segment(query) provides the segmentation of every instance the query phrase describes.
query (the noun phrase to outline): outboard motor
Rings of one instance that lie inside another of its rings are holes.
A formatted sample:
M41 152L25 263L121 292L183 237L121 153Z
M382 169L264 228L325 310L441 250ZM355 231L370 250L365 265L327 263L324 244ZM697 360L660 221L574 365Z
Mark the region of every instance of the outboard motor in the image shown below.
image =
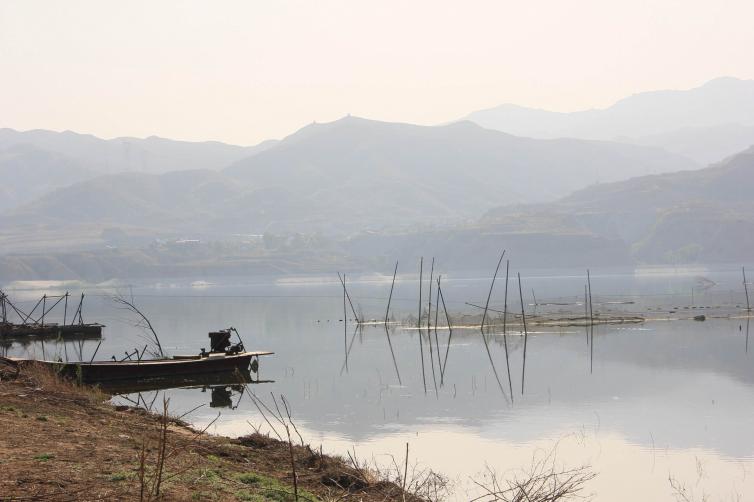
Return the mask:
M209 334L210 342L210 352L227 352L227 350L231 345L230 341L231 335L230 330L220 330L222 331L210 332Z

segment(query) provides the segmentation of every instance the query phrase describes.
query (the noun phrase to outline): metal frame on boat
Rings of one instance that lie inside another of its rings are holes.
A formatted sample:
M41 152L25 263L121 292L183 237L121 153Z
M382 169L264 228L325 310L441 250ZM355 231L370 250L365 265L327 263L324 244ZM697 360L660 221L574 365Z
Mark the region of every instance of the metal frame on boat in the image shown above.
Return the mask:
M82 292L76 311L68 324L68 300L71 295L67 292L63 295L51 296L43 295L29 313L25 312L9 299L5 292L0 291L0 337L7 338L41 337L48 338L99 338L102 334L102 330L105 326L99 323L84 323L82 311L85 296ZM46 318L60 302L64 302L63 324L46 322ZM14 312L18 318L18 322L13 322L9 319ZM41 312L37 314L37 309L41 306Z

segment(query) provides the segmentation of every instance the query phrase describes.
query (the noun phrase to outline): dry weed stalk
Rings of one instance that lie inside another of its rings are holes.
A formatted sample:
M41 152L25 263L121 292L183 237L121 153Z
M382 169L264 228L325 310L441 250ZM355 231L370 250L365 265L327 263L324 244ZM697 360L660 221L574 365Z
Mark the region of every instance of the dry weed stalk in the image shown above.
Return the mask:
M191 447L201 435L219 419L220 413L203 429L195 432L193 436L187 441L175 444L169 449L168 432L169 425L173 420L169 413L169 407L170 399L163 396L163 404L162 411L159 416L158 436L155 450L157 454L152 463L150 455L150 442L146 434L142 440L138 461L137 476L139 483L140 502L150 502L161 498L161 489L164 483L188 471L193 467L191 463L167 475L166 463Z
M136 327L140 328L145 332L150 332L152 337L146 337L146 340L150 343L154 345L156 350L151 351L155 357L164 358L165 356L160 340L151 322L148 318L135 304L133 297L129 300L122 295L117 295L112 298L113 302L117 304L122 309L133 313L140 317L138 321L131 323Z
M582 466L571 469L559 467L556 461L555 448L547 454L540 458L535 454L528 469L514 474L507 479L501 480L496 472L488 466L484 482L473 480L475 484L483 490L483 494L473 499L472 502L550 502L587 499L588 495L582 494L586 484L597 475L587 466Z
M292 419L289 403L281 393L280 397L287 415L283 415L281 411L276 398L272 392L270 393L275 408L275 412L269 407L252 391L247 386L245 388L255 406L272 431L278 438L279 440L284 441L281 435L269 420L264 410L266 410L284 430L286 434L291 465L295 501L299 501L298 486L298 476L296 470L296 466L294 450L291 432L292 428L298 436L302 446L305 446L303 439ZM258 433L261 428L252 426L252 428Z

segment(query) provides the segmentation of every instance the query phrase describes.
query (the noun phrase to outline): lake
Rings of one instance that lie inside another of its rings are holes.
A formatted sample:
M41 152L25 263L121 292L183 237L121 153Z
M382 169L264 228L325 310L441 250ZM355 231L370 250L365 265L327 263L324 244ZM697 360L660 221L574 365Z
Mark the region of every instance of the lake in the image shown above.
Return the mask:
M568 469L588 464L596 476L584 488L599 501L676 500L670 478L699 501L705 493L713 500L745 500L754 494L754 349L749 347L749 329L740 267L693 268L591 271L595 311L628 312L658 319L644 323L596 326L592 335L583 327L530 327L527 338L525 380L522 394L523 337L517 326L507 339L511 379L508 383L504 338L500 332L487 335L489 354L479 330L453 330L449 345L446 328L430 333L393 326L387 334L383 326L344 326L342 289L336 277L193 279L143 283L126 286L88 286L83 319L108 325L97 358L117 357L146 343L131 313L118 309L109 297L117 291L133 298L154 325L168 354L195 353L208 344L207 332L231 326L237 327L248 350L273 350L276 355L260 360L259 378L270 382L249 385L255 394L271 403L270 392L290 401L294 420L306 441L337 455L355 451L360 458L384 467L403 461L408 442L410 464L439 471L451 480L451 500L467 500L483 493L473 480L482 481L493 471L505 479L546 455L554 453L556 464ZM204 404L184 418L202 428L220 415L209 430L216 434L243 435L253 431L248 422L269 430L250 398L231 388L221 389L173 389L165 392L176 416ZM522 270L522 292L527 315L536 311L583 311L585 271ZM466 304L485 305L492 272L447 274L438 264L434 273L443 273L442 290L451 318L480 310ZM360 316L383 319L393 273L390 269L382 274L348 276L349 292ZM417 263L400 271L391 303L391 315L399 320L418 315ZM5 291L29 310L42 293L59 294L60 285L13 284ZM8 354L41 357L41 344L4 344ZM66 349L72 360L78 352L88 361L98 343L89 341L81 345L68 342ZM505 279L498 279L489 306L502 310ZM509 284L509 309L520 311L518 284L513 275ZM694 314L724 312L725 318L693 321ZM61 344L45 343L45 355L65 353ZM429 265L425 261L423 303L426 310ZM233 407L209 407L214 396L216 403Z

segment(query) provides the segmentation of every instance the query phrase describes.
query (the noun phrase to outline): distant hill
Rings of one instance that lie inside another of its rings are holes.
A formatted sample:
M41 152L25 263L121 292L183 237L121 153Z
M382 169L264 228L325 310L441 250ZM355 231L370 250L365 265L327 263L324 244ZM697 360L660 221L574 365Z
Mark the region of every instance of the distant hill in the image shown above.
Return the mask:
M152 136L144 139L125 137L106 140L91 135L75 133L70 131L58 132L44 130L16 131L12 129L0 129L0 150L22 145L67 157L83 168L94 170L100 173L139 172L158 174L174 171L202 169L219 170L238 160L249 156L274 144L274 140L250 147L235 146L213 141L201 142L191 142L171 140Z
M352 117L347 117L331 123L309 125L273 147L224 170L228 176L270 193L270 200L265 199L264 213L281 228L316 228L331 231L355 229L374 229L421 224L438 224L475 218L497 203L535 202L553 200L590 183L628 178L636 175L694 168L694 163L658 149L605 142L573 140L538 140L518 137L485 129L469 122L433 127L381 122Z
M220 170L240 159L246 158L273 145L274 140L252 147L243 147L215 142L204 142L198 143L177 141L154 137L144 139L132 138L120 138L105 140L89 135L78 134L68 131L62 133L40 130L21 132L10 129L0 129L0 187L0 210L7 211L29 203L52 191L105 174L135 173L161 174L182 170Z
M636 260L649 263L730 262L750 260L754 242L754 146L718 164L701 170L640 177L626 181L588 187L552 204L513 207L501 207L487 213L482 220L483 227L505 227L515 232L574 232L610 239L619 239L627 244Z
M25 231L26 222L36 222L35 237L65 227L85 228L89 237L99 231L121 227L151 232L154 236L175 234L220 238L228 235L296 232L340 236L361 232L412 231L476 221L482 213L502 203L528 203L552 201L593 182L623 179L636 175L695 167L690 161L655 148L596 141L570 140L532 140L489 130L468 122L436 127L388 123L348 117L332 123L310 125L261 152L239 161L222 171L204 170L178 171L159 175L134 172L95 177L55 190L8 213L0 224L8 236Z
M213 209L222 208L228 199L238 196L246 190L232 179L217 172L206 170L180 171L158 175L139 173L124 173L101 176L56 190L33 202L25 205L10 214L10 220L35 221L59 225L77 225L86 224L140 226L148 228L180 231L199 225L206 227L212 224Z
M156 175L132 173L97 178L68 187L0 221L0 280L83 278L93 280L132 277L204 276L251 273L302 273L314 271L389 269L395 259L412 263L420 256L435 256L450 270L476 270L494 265L502 248L519 267L596 267L631 266L636 264L739 263L750 262L754 241L754 204L750 196L754 182L754 147L714 166L700 170L644 176L618 182L593 185L553 202L502 206L489 211L479 220L439 225L387 226L383 232L370 231L364 226L350 234L330 237L317 233L316 214L305 221L300 234L279 233L264 209L279 211L282 192L256 186L214 171L193 171ZM335 223L345 228L356 227L363 214L344 213ZM271 229L261 237L250 230L262 223Z
M746 149L754 144L754 125L745 126L738 124L722 124L717 126L703 127L688 127L661 134L633 138L627 141L637 144L660 147L706 165L717 162Z
M23 204L34 200L55 189L89 179L99 175L96 171L83 167L79 162L62 154L39 149L33 146L20 144L5 148L0 148L0 202L0 211L4 212Z
M718 78L692 90L672 90L645 92L622 99L608 108L565 113L533 109L508 104L472 113L462 119L472 121L485 127L517 135L538 138L555 138L564 137L619 141L660 146L672 152L682 154L704 165L731 155L754 143L754 80L743 80L732 78Z

